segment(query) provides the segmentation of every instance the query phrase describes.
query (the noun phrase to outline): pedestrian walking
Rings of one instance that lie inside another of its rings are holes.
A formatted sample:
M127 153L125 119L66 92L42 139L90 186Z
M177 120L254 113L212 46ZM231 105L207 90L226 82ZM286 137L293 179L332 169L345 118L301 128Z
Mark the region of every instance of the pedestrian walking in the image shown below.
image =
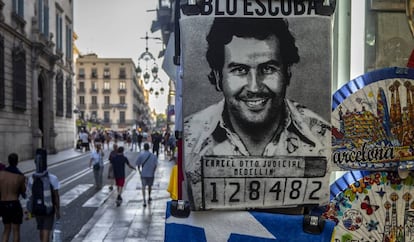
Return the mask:
M49 242L51 232L54 226L55 220L60 220L60 197L59 193L60 185L58 178L47 170L47 153L45 149L37 149L35 161L36 171L28 180L27 190L26 190L29 197L28 202L26 207L30 213L34 215L39 232L40 242Z
M171 156L170 157L170 161L174 160L175 158L176 143L175 134L174 136L173 134L169 136L168 144Z
M17 242L20 241L20 226L23 220L23 212L22 207L19 201L19 197L21 194L24 199L26 196L25 192L26 190L25 178L22 172L17 168L18 160L18 155L12 152L8 157L9 166L0 172L0 217L2 217L4 228L2 236L2 241L5 242L9 241L10 235L13 231L13 241Z
M95 181L96 189L98 190L102 188L103 178L104 163L103 161L104 153L102 150L101 144L97 144L94 152L92 152L89 164L90 169L91 168L93 168L93 172Z
M143 136L141 132L139 132L138 135L137 139L139 152L141 152L141 147L143 139Z
M113 170L113 166L112 168L111 164L108 169L108 179L110 183L109 189L112 191L115 183ZM110 165L113 159L117 154L118 145L114 143L113 145L113 149L109 155L109 157Z
M152 200L151 195L152 187L153 185L155 172L158 164L158 160L156 156L149 151L150 147L148 143L144 143L144 151L140 153L136 161L136 165L141 176L142 188L143 202L144 202L143 206L146 207L147 203L146 204L146 199L145 192L147 186L148 188L148 203L151 203Z
M90 150L89 141L89 135L82 127L82 129L79 135L79 138L82 142L82 151L86 151L85 152Z
M125 182L125 165L126 165L135 171L135 167L130 164L128 159L124 155L124 149L122 146L117 149L117 154L110 161L110 166L112 167L113 173L115 179L115 183L117 187L117 192L118 194L117 199L118 201L122 201L122 193Z
M156 132L152 134L152 139L151 137L152 143L152 150L153 154L154 154L158 157L159 157L160 143L161 145L162 138L161 134L158 132Z
M132 133L132 142L131 151L137 151L138 138L138 134L135 128L134 130L133 128Z

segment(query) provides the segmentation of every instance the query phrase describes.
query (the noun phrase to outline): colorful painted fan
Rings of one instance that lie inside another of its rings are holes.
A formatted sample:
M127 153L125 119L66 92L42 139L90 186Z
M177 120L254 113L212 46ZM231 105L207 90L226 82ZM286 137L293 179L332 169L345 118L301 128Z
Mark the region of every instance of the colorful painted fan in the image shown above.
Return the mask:
M334 235L334 242L351 241L367 241L390 242L394 241L403 242L414 241L414 176L408 176L405 180L400 179L397 172L388 172L384 171L370 172L351 171L346 173L339 179L331 185L331 201L322 216L328 219L333 220L337 223Z
M352 80L342 87L333 95L332 118L332 141L333 147L332 160L335 167L345 170L353 169L362 170L394 170L399 166L411 166L414 158L414 69L393 67L382 69L371 72Z

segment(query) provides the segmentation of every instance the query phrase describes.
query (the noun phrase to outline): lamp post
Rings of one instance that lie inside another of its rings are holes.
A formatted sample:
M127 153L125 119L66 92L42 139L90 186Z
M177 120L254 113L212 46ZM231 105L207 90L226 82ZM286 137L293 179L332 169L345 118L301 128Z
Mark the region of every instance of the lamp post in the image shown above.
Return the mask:
M145 39L146 43L146 47L144 52L142 53L138 59L138 66L136 70L137 76L141 76L143 70L140 65L143 60L145 63L145 68L143 76L142 76L145 83L148 84L150 80L151 74L150 76L150 71L155 80L158 76L158 67L156 63L156 60L151 52L149 52L148 45L148 40L151 39L157 40L161 40L161 38L157 37L150 37L148 36L148 32L146 32L146 36L145 37L141 37L141 39ZM152 61L152 65L151 70L149 70L148 63L148 62Z
M145 37L141 37L141 39L145 39L146 43L145 51L142 53L138 59L138 65L136 69L136 74L143 80L145 84L154 83L160 83L162 82L158 75L159 71L159 68L156 62L156 60L151 52L149 52L148 44L148 40L162 40L161 38L157 37L150 37L148 36L148 32L146 32L146 36ZM157 99L160 94L163 95L164 91L164 88L162 87L158 90L156 90L152 85L149 90L148 88L150 94L155 96ZM145 63L145 67L141 67L141 63L142 65L144 61ZM151 65L149 68L149 64ZM152 80L151 82L151 78L152 76Z

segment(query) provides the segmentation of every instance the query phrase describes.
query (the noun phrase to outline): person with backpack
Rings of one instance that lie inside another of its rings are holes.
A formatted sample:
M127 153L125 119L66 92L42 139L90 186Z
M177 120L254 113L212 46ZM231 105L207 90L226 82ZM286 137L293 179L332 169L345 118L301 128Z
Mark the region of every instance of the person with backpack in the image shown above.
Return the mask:
M102 149L101 144L97 144L95 148L95 151L92 152L89 164L89 168L93 168L93 172L95 181L96 189L99 190L102 188L103 182L103 180L104 160L103 162L104 153Z
M55 219L60 220L60 195L59 197L60 182L56 176L48 171L47 166L47 153L45 149L37 149L35 158L36 172L28 178L27 193L29 198L26 206L31 215L35 217L40 239L41 242L50 242L50 235L54 225Z
M18 160L18 155L12 152L8 157L9 166L0 172L0 218L1 216L4 227L2 238L2 241L9 241L10 234L13 230L13 241L20 241L20 226L23 221L23 210L21 205L19 201L19 195L21 195L24 199L26 194L25 192L26 188L25 180L26 180L22 172L17 168Z
M141 176L142 187L143 201L143 205L145 208L147 204L146 201L145 191L147 186L148 186L148 203L151 203L152 199L151 196L152 186L154 181L155 171L157 167L158 163L158 158L152 153L149 150L150 147L148 143L144 143L144 152L140 153L136 161L136 165Z

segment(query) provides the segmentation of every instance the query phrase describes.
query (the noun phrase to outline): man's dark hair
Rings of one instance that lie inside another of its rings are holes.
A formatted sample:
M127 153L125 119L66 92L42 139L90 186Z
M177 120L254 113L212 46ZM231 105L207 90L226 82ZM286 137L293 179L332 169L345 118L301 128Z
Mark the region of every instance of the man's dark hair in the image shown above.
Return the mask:
M121 146L117 148L117 153L123 153L124 152L124 148Z
M144 150L149 150L150 147L148 143L145 143L144 146Z
M12 153L10 154L9 154L8 158L8 162L10 166L17 166L18 162L18 155L16 153Z
M283 63L285 64L284 68L284 72L289 82L290 77L287 69L293 64L299 62L300 58L298 54L298 49L295 44L295 39L289 30L287 20L280 18L215 18L209 33L206 38L208 45L206 56L209 65L212 70L208 76L209 79L212 84L216 86L216 77L214 71L218 73L221 87L222 71L224 64L224 46L228 44L232 41L233 36L259 39L260 40L264 40L270 36L274 35L279 41L279 45Z

